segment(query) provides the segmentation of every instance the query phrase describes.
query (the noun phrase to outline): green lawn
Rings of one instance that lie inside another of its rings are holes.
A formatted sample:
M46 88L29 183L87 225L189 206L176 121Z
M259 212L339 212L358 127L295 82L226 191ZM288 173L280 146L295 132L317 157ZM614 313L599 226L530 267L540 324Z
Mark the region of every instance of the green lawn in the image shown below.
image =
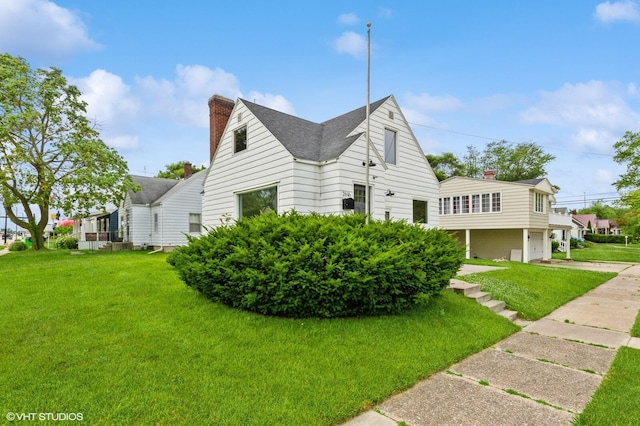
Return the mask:
M532 320L538 319L550 313L559 307L614 277L615 273L598 272L542 266L517 262L501 262L494 265L505 267L504 269L463 276L463 280L481 285L481 290L491 293L493 298L504 301L509 309L517 311L520 318Z
M606 244L588 243L588 247L579 249L571 249L570 254L572 260L579 261L607 261L630 262L640 262L640 244L630 244L626 246L623 244ZM566 253L553 253L553 259L565 259Z
M132 252L71 255L66 250L43 252L18 252L0 257L0 268L4 273L0 285L0 380L2 391L0 412L53 412L82 413L87 424L236 424L249 425L282 424L326 425L340 423L420 380L500 340L519 329L515 325L465 297L447 292L432 300L429 305L400 316L322 320L294 320L271 318L235 310L213 303L181 283L163 255Z
M625 347L621 347L601 385L596 391L592 399L574 422L574 425L638 425L640 420L639 416L640 410L640 350Z

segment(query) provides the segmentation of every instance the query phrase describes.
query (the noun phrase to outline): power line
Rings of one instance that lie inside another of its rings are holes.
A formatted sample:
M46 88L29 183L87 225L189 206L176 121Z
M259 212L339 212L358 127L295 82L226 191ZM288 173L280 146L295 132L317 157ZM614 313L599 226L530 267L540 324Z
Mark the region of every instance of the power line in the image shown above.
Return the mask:
M422 127L436 130L449 133L482 139L494 141L498 141L503 140L510 143L517 143L504 138L495 138L468 133L456 131L418 123L409 122L410 126L411 125ZM556 148L551 148L545 147L546 149L554 151L573 152L577 152L581 154L601 156L610 157L614 157L614 155L610 154L590 152L584 151L573 151L568 149Z

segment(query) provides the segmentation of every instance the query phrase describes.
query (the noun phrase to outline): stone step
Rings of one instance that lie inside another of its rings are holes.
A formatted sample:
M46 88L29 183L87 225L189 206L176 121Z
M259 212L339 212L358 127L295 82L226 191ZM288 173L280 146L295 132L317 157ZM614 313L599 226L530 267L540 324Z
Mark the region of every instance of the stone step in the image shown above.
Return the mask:
M491 300L492 298L491 294L486 292L479 291L479 292L468 294L466 296L475 300L479 303L487 302Z
M505 302L497 300L491 300L489 301L480 303L484 306L487 307L493 311L497 313L502 311L504 310L506 305Z
M504 309L502 311L498 312L498 314L510 320L511 321L516 321L517 319L517 312L512 310Z
M480 285L467 283L463 281L455 279L451 279L450 282L449 288L455 292L460 294L467 295L475 293L480 292Z

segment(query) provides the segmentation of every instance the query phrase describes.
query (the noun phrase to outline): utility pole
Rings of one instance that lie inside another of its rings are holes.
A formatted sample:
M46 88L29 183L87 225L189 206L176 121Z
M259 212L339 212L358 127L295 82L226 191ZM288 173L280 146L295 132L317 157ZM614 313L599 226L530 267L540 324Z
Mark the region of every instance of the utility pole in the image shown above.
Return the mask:
M368 40L367 49L367 91L366 114L366 162L365 166L366 170L365 197L365 215L366 213L365 223L369 225L370 207L370 191L369 187L370 173L370 100L370 34L371 22L367 22L367 42Z

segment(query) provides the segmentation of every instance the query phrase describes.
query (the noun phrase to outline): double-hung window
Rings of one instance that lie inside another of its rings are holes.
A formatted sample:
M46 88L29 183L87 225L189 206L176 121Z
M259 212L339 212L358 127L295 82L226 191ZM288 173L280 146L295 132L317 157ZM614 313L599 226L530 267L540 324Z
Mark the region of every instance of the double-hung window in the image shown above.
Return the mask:
M189 232L192 233L196 233L201 231L201 214L197 213L189 213Z

